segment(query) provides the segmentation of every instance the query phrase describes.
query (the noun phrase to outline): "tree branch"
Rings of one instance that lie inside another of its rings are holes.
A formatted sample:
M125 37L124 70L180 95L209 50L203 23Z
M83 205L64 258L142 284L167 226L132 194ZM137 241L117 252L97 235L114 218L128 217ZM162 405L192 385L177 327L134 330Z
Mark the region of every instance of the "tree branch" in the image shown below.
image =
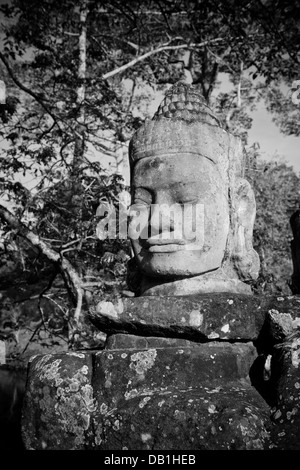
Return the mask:
M83 293L82 288L82 282L75 269L69 261L43 241L39 236L29 229L21 222L7 209L4 206L0 205L0 219L6 223L22 237L29 241L31 244L39 249L47 259L57 265L62 276L72 301L76 308L74 318L78 323L81 309Z
M213 69L211 74L210 79L209 85L207 93L208 99L209 102L210 98L210 97L218 75L219 67L218 61L217 63L216 61L213 66Z
M22 90L28 94L36 100L44 109L51 117L58 127L61 131L61 129L58 122L56 117L40 97L40 96L27 87L22 83L19 80L15 75L7 60L1 51L0 52L0 58L3 63L5 66L9 75L15 84Z
M171 46L173 45L164 45L156 49L151 50L140 56L121 66L116 69L105 74L102 77L103 80L107 79L121 73L140 62L145 60L149 57L158 53L169 50L188 49L192 49L201 48L209 44L214 44L212 43L220 42L224 40L223 38L217 38L210 40L197 44L194 43L177 45Z
M138 45L132 42L119 37L115 37L114 40L128 45L132 48L137 51L140 49ZM102 38L107 38L111 40L111 35L105 34L100 34L97 36L92 35L91 38L92 39L100 46L100 44L98 40L97 41L97 37Z
M78 37L79 35L79 33L75 33L71 32L63 31L63 34L70 36Z
M210 48L208 48L208 52L213 56L216 58L217 62L222 63L234 74L236 73L230 65L224 60L224 56L225 56L227 52L226 50L224 54L220 55L215 54Z
M243 72L243 61L241 61L240 64L240 70L239 81L237 87L237 107L240 108L241 106L241 88Z

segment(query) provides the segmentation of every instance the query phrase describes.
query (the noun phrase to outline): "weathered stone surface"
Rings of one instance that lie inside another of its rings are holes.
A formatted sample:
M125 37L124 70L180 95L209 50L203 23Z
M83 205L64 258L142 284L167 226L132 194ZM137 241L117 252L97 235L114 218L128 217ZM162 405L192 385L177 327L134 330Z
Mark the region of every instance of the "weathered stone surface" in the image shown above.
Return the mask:
M270 378L271 386L276 390L277 402L272 411L272 418L276 426L273 427L272 432L273 438L279 449L300 450L300 335L299 330L293 334L285 341L274 348L271 365L271 376Z
M277 297L269 296L251 296L239 294L217 293L190 296L168 297L140 297L132 299L120 299L116 302L101 302L89 312L89 318L99 329L109 334L118 333L126 333L144 336L161 336L186 339L199 342L205 342L211 340L259 340L262 347L268 348L283 339L290 331L294 331L300 324L300 299L296 296Z
M216 293L182 297L140 297L132 299L119 299L116 303L108 302L100 302L94 311L90 310L89 316L91 320L99 329L108 333L126 333L147 336L161 336L183 338L201 342L218 339L231 340L251 340L256 339L264 321L265 311L262 307L262 299L240 294L220 294Z
M267 312L265 323L265 327L269 329L269 334L273 337L275 342L277 342L282 340L291 334L292 334L295 326L295 323L290 313L280 313L272 309Z
M294 296L261 296L257 297L260 301L261 309L264 311L272 311L273 314L290 314L292 318L293 322L293 329L294 329L300 326L300 297L296 295Z
M273 354L273 349L276 344L284 342L288 337L299 329L300 323L300 300L299 296L287 296L285 297L276 297L264 298L262 306L261 304L262 311L266 311L265 320L256 341L256 345L259 351L268 354Z
M94 379L95 393L103 393L103 383L105 383L105 390L109 396L112 392L111 387L118 389L117 393L114 389L113 394L126 394L130 397L140 393L144 394L146 390L160 390L169 387L173 389L179 388L197 387L205 382L210 384L217 383L220 379L235 380L248 377L250 367L256 357L256 351L251 343L244 344L212 343L201 345L187 341L185 345L164 347L161 345L145 349L131 348L113 350L107 349L95 354L94 365L95 374ZM100 382L97 382L97 377L100 377Z
M147 337L125 334L114 334L107 337L105 345L105 350L132 349L141 349L158 348L181 347L192 347L199 346L199 344L194 342L179 338L152 337Z
M102 320L108 332L125 332L125 334L109 334L104 351L37 357L30 364L24 412L23 434L26 447L40 449L165 449L254 449L259 448L298 449L300 440L300 423L298 418L300 345L299 335L300 301L298 297L250 297L246 295L215 294L194 297L160 298L149 297L121 300L115 305L107 303L109 313ZM259 356L250 340L255 339ZM254 366L258 361L261 365L255 370Z
M23 412L23 433L26 449L88 449L131 450L148 449L156 450L219 449L259 449L272 447L269 435L268 407L251 385L247 376L249 365L255 356L254 347L249 344L242 345L218 344L199 345L181 340L181 346L155 347L144 349L109 349L97 352L36 357L30 364L25 404ZM121 343L126 339L119 337L112 340L111 345ZM127 342L134 346L134 338L127 337ZM146 338L151 345L152 338ZM161 346L167 342L162 340Z
M231 450L255 450L272 448L268 427L268 409L262 399L253 388L237 381L224 384L218 388L208 387L198 387L197 389L154 392L150 391L146 394L134 397L107 408L102 405L102 413L97 420L96 432L100 448L104 450Z
M96 403L93 397L93 391L91 383L92 375L92 355L83 353L72 352L63 354L38 356L34 357L29 366L25 399L23 410L23 420L22 424L23 440L27 449L85 449L94 437L91 422L91 417L96 408Z

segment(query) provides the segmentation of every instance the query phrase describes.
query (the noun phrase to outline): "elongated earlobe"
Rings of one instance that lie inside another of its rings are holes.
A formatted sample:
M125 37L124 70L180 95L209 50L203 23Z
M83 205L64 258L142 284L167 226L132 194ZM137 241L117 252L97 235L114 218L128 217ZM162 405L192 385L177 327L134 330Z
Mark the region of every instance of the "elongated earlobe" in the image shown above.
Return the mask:
M256 206L254 194L249 182L247 180L240 178L236 182L233 201L234 213L233 240L232 261L235 269L238 273L239 277L244 280L254 280L258 278L260 264L259 257L252 245L253 230L256 212Z

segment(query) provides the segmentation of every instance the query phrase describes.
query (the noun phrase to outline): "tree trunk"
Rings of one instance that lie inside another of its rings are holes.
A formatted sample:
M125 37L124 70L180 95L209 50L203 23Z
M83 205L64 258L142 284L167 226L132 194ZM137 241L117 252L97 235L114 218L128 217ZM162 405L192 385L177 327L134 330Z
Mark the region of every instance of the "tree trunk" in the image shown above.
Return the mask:
M78 84L76 92L77 122L75 133L75 139L73 161L71 173L71 208L73 212L78 220L78 232L77 236L81 237L83 235L82 230L83 206L83 188L81 182L81 174L84 160L85 146L85 102L86 86L85 82L86 78L87 37L88 0L81 0L80 5L80 28L78 45L79 53L79 60L77 76Z

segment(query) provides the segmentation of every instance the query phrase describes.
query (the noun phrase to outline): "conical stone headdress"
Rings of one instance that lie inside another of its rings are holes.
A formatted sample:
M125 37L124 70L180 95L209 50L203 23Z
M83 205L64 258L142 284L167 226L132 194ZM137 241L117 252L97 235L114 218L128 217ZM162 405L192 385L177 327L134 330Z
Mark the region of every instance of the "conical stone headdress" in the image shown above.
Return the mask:
M146 120L142 127L132 137L129 147L129 156L131 167L142 158L167 155L181 155L185 153L194 153L207 158L220 167L220 171L225 171L231 180L230 174L243 176L244 162L241 140L226 132L221 126L219 121L206 103L202 95L195 86L179 82L168 90L164 99L160 105L152 120Z

